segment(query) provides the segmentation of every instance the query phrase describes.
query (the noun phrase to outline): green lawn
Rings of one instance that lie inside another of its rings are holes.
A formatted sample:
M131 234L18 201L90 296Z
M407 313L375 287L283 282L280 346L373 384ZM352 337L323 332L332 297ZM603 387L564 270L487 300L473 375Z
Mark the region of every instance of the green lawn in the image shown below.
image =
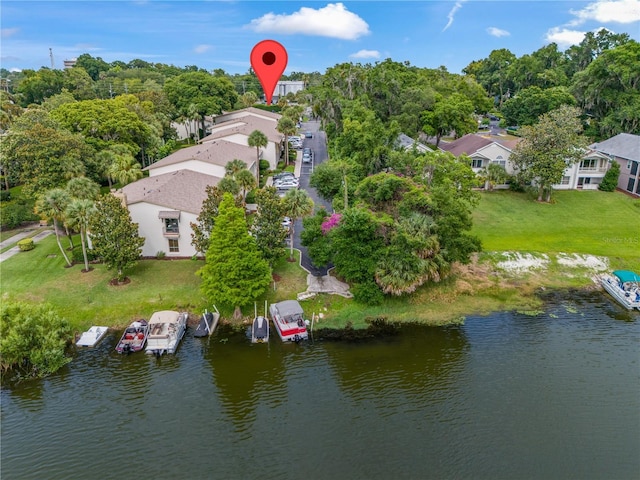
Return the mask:
M94 271L81 273L82 265L65 268L53 235L37 243L35 250L20 253L0 264L0 284L3 297L33 302L49 302L80 331L91 325L124 326L137 317L148 318L152 312L160 309L185 310L196 314L209 307L199 290L200 280L194 273L203 265L203 261L181 260L144 260L126 274L132 279L130 284L114 287L107 283L114 275L102 265L93 265ZM474 214L474 233L482 239L485 251L516 251L552 254L560 252L590 254L610 257L612 267L640 271L640 202L619 193L566 191L554 193L555 204L538 204L529 195L510 192L482 193L480 204ZM338 296L321 295L301 303L308 315L322 313L326 316L317 327L340 327L350 322L356 327L364 326L366 318L386 317L391 320L418 321L434 324L448 323L472 314L507 309L535 310L538 302L534 294L540 286L553 287L581 286L591 283L589 272L576 279L557 271L508 280L494 275L490 255L482 255L488 262L472 266L467 273L454 276L437 285L422 286L411 298L387 298L381 306L367 307ZM285 257L274 267L278 279L258 302L259 312L264 308L264 299L273 302L294 298L306 288L306 272ZM224 318L230 318L232 311L218 305ZM243 309L245 316L254 314L251 306Z
M552 204L539 203L528 194L505 191L481 193L481 200L473 215L474 226L472 232L481 238L484 251L521 251L551 253L561 252L589 254L627 259L640 266L640 201L618 192L611 193L596 191L559 191L554 193Z
M127 273L131 280L129 284L118 286L109 286L109 280L114 277L114 272L106 270L105 265L91 265L94 269L87 273L82 273L83 265L78 264L68 269L52 235L37 243L35 250L22 252L0 263L0 282L3 299L11 298L35 303L48 302L55 306L59 313L70 321L75 329L80 330L91 325L124 326L136 318L148 318L153 311L165 309L186 310L192 313L202 312L204 308L212 309L199 291L200 279L194 273L205 263L201 260L143 260ZM263 310L264 298L271 302L291 298L306 288L306 273L296 263L283 260L276 265L276 271L281 278L257 304ZM232 310L221 309L222 316L231 316ZM253 306L242 311L247 315L253 315Z

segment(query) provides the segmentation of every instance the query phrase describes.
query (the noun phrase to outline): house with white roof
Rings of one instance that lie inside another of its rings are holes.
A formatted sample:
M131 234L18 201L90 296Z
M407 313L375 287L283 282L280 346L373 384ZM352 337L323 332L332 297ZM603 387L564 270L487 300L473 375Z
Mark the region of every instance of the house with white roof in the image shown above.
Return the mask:
M591 144L590 148L616 162L620 165L620 175L618 181L618 189L635 196L640 196L640 136L626 133L622 133L598 143Z

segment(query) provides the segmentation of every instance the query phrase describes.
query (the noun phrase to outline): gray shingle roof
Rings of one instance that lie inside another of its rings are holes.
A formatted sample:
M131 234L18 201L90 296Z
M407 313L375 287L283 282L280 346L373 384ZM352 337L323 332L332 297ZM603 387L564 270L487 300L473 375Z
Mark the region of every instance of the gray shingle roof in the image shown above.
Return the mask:
M628 160L640 161L640 136L626 133L621 133L617 135L601 142L590 145L590 148L599 152Z
M234 159L239 159L245 162L250 169L256 160L256 152L255 148L242 145L222 139L218 139L207 143L181 149L145 168L144 170L150 170L191 160L196 160L221 166L226 166L228 162Z
M170 209L184 211L196 214L200 214L202 203L206 197L206 185L216 185L221 178L189 170L179 170L177 171L142 179L127 185L120 190L126 195L127 204L132 204L144 202L164 207Z
M251 115L247 115L240 118L219 123L215 125L213 133L202 139L200 143L205 143L215 139L223 138L230 135L237 134L242 134L248 136L255 130L261 131L267 136L268 140L278 144L285 136L276 130L277 123L270 120L259 118ZM226 125L234 125L226 128L222 128Z

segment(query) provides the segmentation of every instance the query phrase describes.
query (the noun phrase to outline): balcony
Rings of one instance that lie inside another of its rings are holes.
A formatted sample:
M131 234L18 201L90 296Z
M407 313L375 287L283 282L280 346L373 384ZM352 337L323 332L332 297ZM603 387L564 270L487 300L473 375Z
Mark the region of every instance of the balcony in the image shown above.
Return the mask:
M580 174L602 174L604 175L606 173L607 169L606 167L584 167L580 166L578 172Z

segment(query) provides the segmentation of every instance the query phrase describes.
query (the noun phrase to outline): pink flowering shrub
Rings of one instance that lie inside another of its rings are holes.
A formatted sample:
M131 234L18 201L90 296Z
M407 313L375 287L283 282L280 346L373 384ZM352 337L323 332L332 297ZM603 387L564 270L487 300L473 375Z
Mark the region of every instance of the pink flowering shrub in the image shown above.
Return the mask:
M321 228L323 234L325 235L333 228L339 224L342 215L339 213L334 213L330 216L322 223Z

